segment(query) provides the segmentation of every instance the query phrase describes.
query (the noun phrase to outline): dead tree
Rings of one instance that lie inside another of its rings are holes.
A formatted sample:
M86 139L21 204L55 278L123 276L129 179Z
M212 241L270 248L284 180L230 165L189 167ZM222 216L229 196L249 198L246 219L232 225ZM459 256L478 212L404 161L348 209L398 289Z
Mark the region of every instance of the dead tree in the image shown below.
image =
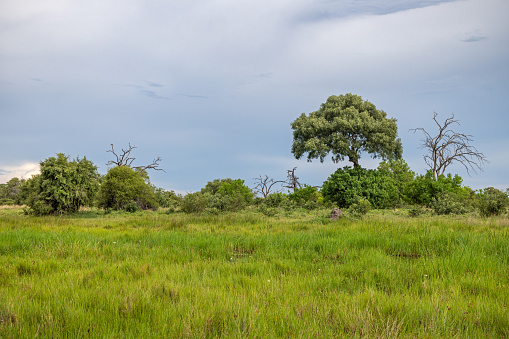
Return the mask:
M266 197L271 193L272 187L278 183L284 183L284 181L275 181L274 179L270 178L266 175L265 175L264 179L260 174L259 178L254 178L256 184L254 188L254 191L263 195L264 198L268 198Z
M298 180L299 178L295 175L295 171L297 167L295 167L291 170L287 170L287 178L286 185L285 185L282 187L293 189L294 192L294 194L297 188L301 188L301 185Z
M137 158L131 157L131 153L133 149L137 148L135 145L131 146L129 142L129 148L125 150L123 148L121 154L116 154L112 143L111 146L111 150L106 151L111 153L116 156L116 160L111 160L107 162L107 166L113 165L118 166L126 166L130 167L134 169L143 170L152 169L156 170L165 171L159 167L159 163L163 159L160 157L155 158L151 164L144 166L132 166L133 161Z
M441 125L437 120L438 113L434 112L434 121L439 129L438 133L435 137L431 135L423 128L410 129L415 133L417 131L422 131L425 137L422 140L422 147L426 149L429 153L424 156L425 162L433 172L435 182L440 175L444 174L446 168L454 162L458 162L465 167L469 176L471 169L475 174L477 169L482 172L482 165L489 162L483 153L479 152L471 143L473 140L473 136L453 131L450 127L453 123L459 125L459 121L454 119L454 114Z

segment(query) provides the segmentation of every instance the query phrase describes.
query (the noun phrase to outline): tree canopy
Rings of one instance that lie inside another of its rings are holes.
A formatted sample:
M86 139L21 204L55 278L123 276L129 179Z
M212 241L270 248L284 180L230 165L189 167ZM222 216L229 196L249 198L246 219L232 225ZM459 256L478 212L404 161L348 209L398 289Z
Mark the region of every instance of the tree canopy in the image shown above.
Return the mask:
M21 188L22 194L26 199L26 203L29 207L29 212L37 215L41 215L53 213L73 213L79 210L81 206L91 205L94 197L99 187L99 175L97 171L97 167L85 157L81 159L77 158L73 161L69 161L69 157L62 153L58 153L56 157L52 157L40 162L41 174L33 177L23 184Z
M397 128L396 119L387 117L386 113L382 110L378 110L375 105L368 101L363 100L360 96L349 93L343 95L331 96L323 103L318 111L312 112L308 116L304 113L291 124L294 139L291 151L298 160L307 152L307 161L318 158L323 162L326 156L331 152L333 162L343 161L346 157L355 167L359 167L359 160L363 152L369 153L373 158L392 159L399 159L402 155L402 146L401 141L397 136Z

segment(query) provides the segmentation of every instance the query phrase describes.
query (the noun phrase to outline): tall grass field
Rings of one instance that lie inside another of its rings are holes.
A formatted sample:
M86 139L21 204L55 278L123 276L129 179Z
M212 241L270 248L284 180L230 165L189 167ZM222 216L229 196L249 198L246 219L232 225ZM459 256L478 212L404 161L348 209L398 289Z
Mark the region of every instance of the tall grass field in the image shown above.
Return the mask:
M509 338L509 221L507 217L482 219L474 216L448 217L424 216L414 219L402 212L373 212L362 219L344 218L330 222L325 211L269 216L252 212L218 215L190 215L164 212L110 213L84 211L72 216L31 217L23 215L21 209L1 208L0 213L0 338L332 338Z

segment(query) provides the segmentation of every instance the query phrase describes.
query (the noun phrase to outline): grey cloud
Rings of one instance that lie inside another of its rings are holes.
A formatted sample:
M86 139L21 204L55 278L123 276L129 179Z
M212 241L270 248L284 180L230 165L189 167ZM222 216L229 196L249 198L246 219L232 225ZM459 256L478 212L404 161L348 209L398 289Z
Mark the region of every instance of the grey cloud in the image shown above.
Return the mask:
M195 95L189 94L179 93L179 95L190 98L209 99L208 98L210 97L206 96L200 95Z
M138 90L139 94L146 96L150 98L156 99L171 100L173 100L172 99L168 97L162 96L158 94L154 91L149 90L145 89L140 89Z
M152 82L147 81L148 86L153 87L164 87L164 85Z
M38 78L31 78L31 80L38 82L43 82L43 80Z
M460 0L345 0L323 0L321 5L314 10L302 15L299 19L303 21L307 21L311 22L331 19L351 16L352 15L383 15L413 9L426 7Z
M481 41L487 39L487 37L482 35L471 35L471 36L465 39L462 39L463 42L474 42Z
M0 175L4 175L12 172L10 171L8 171L0 168Z

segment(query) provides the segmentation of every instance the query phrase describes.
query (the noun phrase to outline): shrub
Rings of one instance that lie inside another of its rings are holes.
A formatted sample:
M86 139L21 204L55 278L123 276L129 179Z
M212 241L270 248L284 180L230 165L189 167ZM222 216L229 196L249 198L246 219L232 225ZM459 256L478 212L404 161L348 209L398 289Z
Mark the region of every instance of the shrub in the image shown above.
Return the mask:
M321 192L324 198L328 201L334 202L341 208L347 208L356 202L357 197L366 198L374 208L386 208L394 206L398 198L397 190L394 184L394 180L383 171L365 169L358 167L355 168L345 167L343 169L339 169L324 182Z
M182 204L183 198L182 196L177 194L173 191L172 190L168 191L167 191L161 188L155 188L155 190L154 190L159 206L162 207L166 208L175 209L181 206Z
M368 199L359 197L356 197L354 203L349 206L348 211L353 217L360 218L367 214L371 209L371 204Z
M190 193L185 196L182 203L182 210L187 213L200 213L204 212L208 205L209 201L210 193L194 192L196 193Z
M445 192L441 192L437 194L437 196L432 199L430 205L434 212L439 215L458 214L464 214L468 212L468 210L462 201L462 199L458 197L458 195L452 192L446 191Z
M73 161L69 161L66 155L60 153L55 157L51 157L41 162L40 163L41 174L33 177L23 184L20 189L20 199L29 207L24 211L31 214L42 215L53 213L72 213L78 211L81 206L91 205L99 186L97 167L90 161L85 158L81 159L77 158Z
M254 200L254 195L250 188L244 185L244 180L238 179L234 180L229 178L227 179L216 179L212 182L208 182L206 186L199 192L189 194L184 198L183 205L183 211L189 213L203 213L201 212L218 213L224 211L237 211L244 208Z
M469 198L471 190L467 187L461 187L462 181L461 176L448 174L448 176L440 175L435 182L432 170L428 170L426 174L417 177L413 180L406 183L403 189L404 198L408 203L431 207L432 200L437 199L440 194L444 192L448 192L456 195L457 199L461 200Z
M284 193L278 192L276 193L272 193L267 196L264 200L266 206L269 207L274 208L281 207L286 204L288 203L288 197Z
M293 193L288 194L288 199L293 202L298 206L303 207L307 209L315 209L319 207L319 206L323 204L323 199L321 193L317 189L317 188L305 185L305 187L301 188L296 188Z
M98 196L98 206L106 209L110 208L116 210L124 210L130 204L135 203L139 209L157 209L158 205L156 196L152 188L139 173L127 166L118 166L110 169L104 178Z
M487 188L479 191L478 198L478 208L481 216L485 217L501 215L505 212L509 203L509 198L507 194L497 189L492 187Z

